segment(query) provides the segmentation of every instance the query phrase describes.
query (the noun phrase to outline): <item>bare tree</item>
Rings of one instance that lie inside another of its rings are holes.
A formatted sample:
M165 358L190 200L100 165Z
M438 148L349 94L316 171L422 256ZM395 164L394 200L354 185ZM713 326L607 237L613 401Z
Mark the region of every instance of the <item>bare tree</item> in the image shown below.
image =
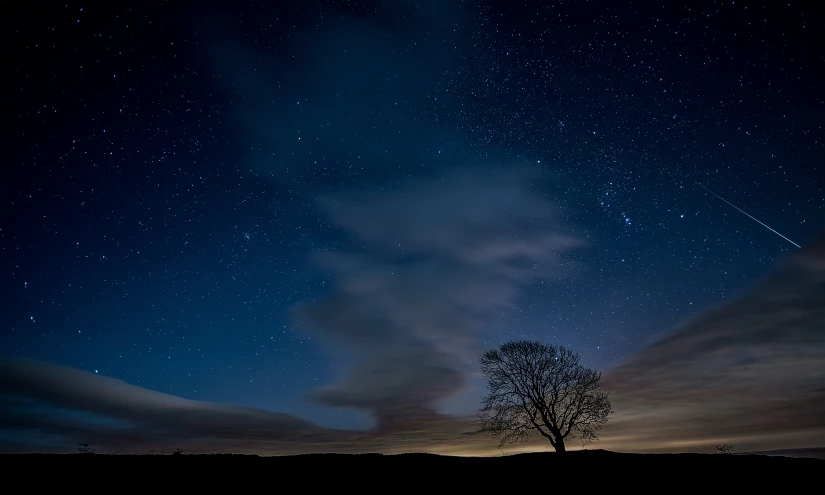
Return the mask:
M598 439L597 431L606 423L613 411L606 391L600 389L601 373L581 365L579 355L564 347L528 341L517 341L503 344L499 349L487 350L480 359L483 374L488 384L489 394L482 399L483 407L479 415L481 427L500 440L500 447L507 443L526 439L536 432L547 439L557 452L565 452L565 439L578 436L584 445Z
M722 444L720 445L715 445L714 448L717 454L728 455L733 454L735 449L733 445L729 444Z
M95 454L96 450L90 447L88 443L82 443L78 444L79 448L77 449L80 454Z

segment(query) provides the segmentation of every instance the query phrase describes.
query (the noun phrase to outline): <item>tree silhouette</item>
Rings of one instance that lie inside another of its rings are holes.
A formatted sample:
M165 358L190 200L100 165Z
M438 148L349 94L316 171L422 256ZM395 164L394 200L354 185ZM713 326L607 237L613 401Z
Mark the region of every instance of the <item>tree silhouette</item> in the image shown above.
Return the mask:
M715 445L714 448L717 454L727 455L732 454L733 454L734 450L734 446L730 444L723 444L719 445Z
M480 359L483 375L487 381L489 392L482 400L483 407L479 415L479 421L483 430L500 439L499 447L509 442L525 440L536 432L547 439L557 452L565 452L565 439L578 436L584 445L598 439L597 432L606 422L613 411L606 391L600 389L601 373L581 365L579 355L564 347L528 341L516 341L503 344L500 348L486 351Z
M82 444L77 444L79 445L78 452L81 454L95 454L95 449L91 448L88 443L80 443Z

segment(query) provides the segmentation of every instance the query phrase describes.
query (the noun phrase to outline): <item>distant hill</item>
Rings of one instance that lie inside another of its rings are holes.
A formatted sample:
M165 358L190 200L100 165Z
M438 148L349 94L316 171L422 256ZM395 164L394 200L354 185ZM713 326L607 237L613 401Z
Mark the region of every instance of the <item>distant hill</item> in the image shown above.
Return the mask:
M751 453L768 456L781 456L801 458L809 458L825 460L825 447L821 447L817 448L788 449L753 452Z

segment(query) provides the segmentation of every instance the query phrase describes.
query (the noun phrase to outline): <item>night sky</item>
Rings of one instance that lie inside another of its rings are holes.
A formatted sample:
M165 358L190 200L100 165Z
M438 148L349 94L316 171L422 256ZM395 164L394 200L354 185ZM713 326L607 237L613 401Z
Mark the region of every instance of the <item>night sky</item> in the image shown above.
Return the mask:
M629 383L621 370L651 370L650 345L716 311L734 318L764 305L736 306L736 299L804 251L825 230L825 17L810 2L428 1L304 1L253 5L182 2L2 4L0 22L7 39L1 70L5 152L0 169L0 374L0 447L4 451L71 451L80 440L120 452L179 447L276 453L309 450L437 450L438 440L469 427L462 419L474 416L484 389L476 364L481 351L515 338L563 344L581 353L584 362ZM805 302L811 330L792 346L761 346L759 356L803 347L825 357L825 291L817 271ZM603 447L650 450L671 448L654 438L623 443L620 430ZM796 385L812 378L797 367L779 376ZM717 371L733 378L745 361L734 359ZM501 451L478 437L466 452ZM732 349L748 347L748 336L730 334ZM809 425L825 440L825 423L812 418ZM686 379L668 390L697 389ZM701 450L699 440L672 448ZM779 437L771 446L800 446ZM823 405L822 392L806 404ZM817 260L804 269L824 271Z

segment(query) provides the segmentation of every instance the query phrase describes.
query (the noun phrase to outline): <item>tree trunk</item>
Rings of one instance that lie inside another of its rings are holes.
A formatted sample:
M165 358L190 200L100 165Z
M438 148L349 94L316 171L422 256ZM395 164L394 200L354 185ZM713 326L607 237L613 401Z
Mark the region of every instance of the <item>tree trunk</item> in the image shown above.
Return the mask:
M566 452L565 444L563 438L559 438L553 445L557 453L562 453Z

